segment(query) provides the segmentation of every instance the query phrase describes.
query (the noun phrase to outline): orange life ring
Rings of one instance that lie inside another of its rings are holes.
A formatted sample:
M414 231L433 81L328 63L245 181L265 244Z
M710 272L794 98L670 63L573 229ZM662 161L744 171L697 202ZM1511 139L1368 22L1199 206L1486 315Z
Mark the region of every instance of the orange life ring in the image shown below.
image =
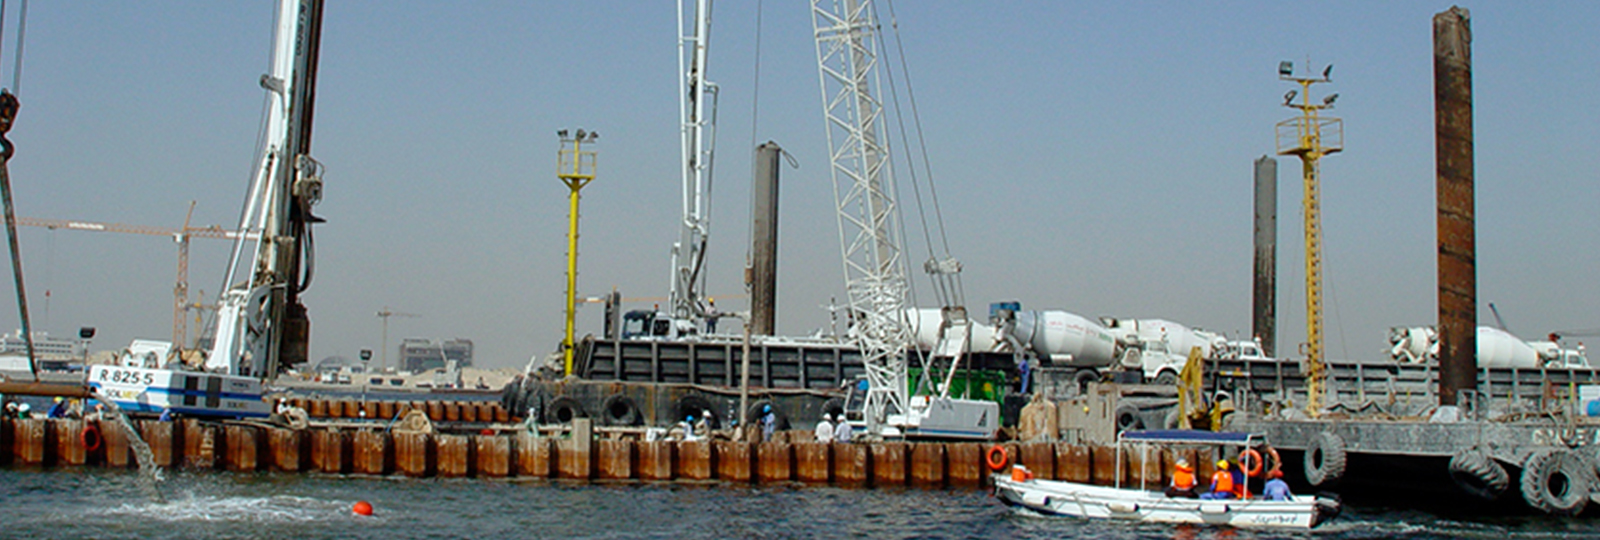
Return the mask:
M991 471L998 472L1005 467L1009 460L1007 451L1002 445L994 445L986 452L986 462Z
M1240 461L1243 465L1248 463L1249 467L1246 471L1247 476L1252 477L1259 477L1263 471L1263 461L1261 455L1257 450L1247 448L1242 452Z
M86 450L91 452L97 450L103 442L103 438L95 424L90 423L86 425L80 433L80 442Z
M1268 474L1273 471L1281 471L1282 460L1275 448L1268 446L1263 446L1269 459L1266 459L1272 464L1268 470Z

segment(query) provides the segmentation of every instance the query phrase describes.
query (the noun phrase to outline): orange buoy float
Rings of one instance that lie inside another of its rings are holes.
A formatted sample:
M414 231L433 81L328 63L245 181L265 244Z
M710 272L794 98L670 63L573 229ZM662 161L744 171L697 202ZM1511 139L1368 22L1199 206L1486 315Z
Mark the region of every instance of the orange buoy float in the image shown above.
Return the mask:
M92 452L96 450L101 446L103 439L96 425L91 423L85 425L84 429L80 433L80 442L86 451Z
M1008 464L1009 458L1007 450L1002 445L994 445L986 452L986 465L994 472L999 472Z
M1255 450L1247 448L1241 454L1240 462L1248 464L1249 468L1246 470L1246 474L1251 477L1260 477L1263 470L1264 463L1261 454Z
M369 516L373 515L373 507L368 501L357 501L352 508L353 513L363 516Z

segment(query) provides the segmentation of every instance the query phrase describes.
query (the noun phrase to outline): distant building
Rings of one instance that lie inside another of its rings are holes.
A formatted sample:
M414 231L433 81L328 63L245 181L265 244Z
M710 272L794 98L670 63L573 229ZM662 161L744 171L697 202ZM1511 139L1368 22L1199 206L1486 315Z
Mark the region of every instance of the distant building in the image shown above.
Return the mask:
M360 363L343 356L330 356L318 362L313 369L314 372L321 374L337 373L341 371L358 372L364 371L363 367Z
M447 367L448 361L455 361L458 367L472 367L473 344L471 340L459 338L447 340L434 340L418 338L405 338L399 346L400 369L415 372L419 372L431 369Z
M69 364L82 363L85 359L86 343L81 340L54 338L43 332L35 331L33 335L35 356L39 363L40 369L55 370L66 370ZM20 330L0 338L0 354L26 356L27 346Z

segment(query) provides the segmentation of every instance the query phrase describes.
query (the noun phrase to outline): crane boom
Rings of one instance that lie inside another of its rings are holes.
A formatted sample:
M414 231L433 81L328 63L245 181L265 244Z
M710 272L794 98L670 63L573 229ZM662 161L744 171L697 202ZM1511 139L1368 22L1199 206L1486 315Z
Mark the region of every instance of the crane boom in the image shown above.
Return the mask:
M234 283L243 263L244 243L236 241L220 301L216 339L206 366L232 374L271 378L283 368L306 361L310 325L299 296L310 281L311 224L322 221L311 214L311 207L321 199L321 165L309 156L323 2L319 0L280 0L271 73L260 80L269 97L265 142L238 229L260 233L262 241L256 243L253 262L246 268L251 274L245 283Z
M876 27L873 11L869 0L812 0L812 15L828 140L847 293L847 314L853 321L851 337L860 349L868 384L864 415L869 434L879 432L888 415L908 412L906 347L912 339L905 315L908 291L907 272L894 234L900 229L893 194L893 181L883 132L881 103L873 96L878 88Z
M718 86L707 79L711 0L682 0L678 6L679 33L681 166L682 184L682 216L679 239L672 248L672 279L670 293L671 318L692 325L707 313L701 302L704 275L702 271L709 230L709 192L712 181L712 166L714 156ZM685 19L685 4L694 3L691 22Z

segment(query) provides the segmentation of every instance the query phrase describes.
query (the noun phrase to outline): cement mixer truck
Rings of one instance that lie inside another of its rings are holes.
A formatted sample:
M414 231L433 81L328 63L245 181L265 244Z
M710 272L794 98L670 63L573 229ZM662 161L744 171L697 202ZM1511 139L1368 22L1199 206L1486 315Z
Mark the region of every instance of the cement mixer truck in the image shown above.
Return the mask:
M997 328L983 324L985 335L993 335L993 350L1020 350L1034 353L1042 362L1055 367L1076 369L1074 378L1082 382L1097 379L1103 371L1118 369L1141 374L1141 378L1163 384L1174 383L1192 347L1199 347L1208 358L1225 342L1221 336L1162 319L1126 319L1104 318L1097 322L1073 313L1059 310L1013 311L1007 310L996 316ZM974 349L978 348L980 330L974 326ZM937 322L937 312L922 317Z
M1502 329L1480 325L1477 329L1477 363L1478 367L1501 368L1570 368L1591 369L1582 346L1578 349L1565 349L1553 341L1525 341ZM1389 331L1390 355L1395 361L1405 363L1436 363L1439 347L1437 332L1433 327L1395 327Z

